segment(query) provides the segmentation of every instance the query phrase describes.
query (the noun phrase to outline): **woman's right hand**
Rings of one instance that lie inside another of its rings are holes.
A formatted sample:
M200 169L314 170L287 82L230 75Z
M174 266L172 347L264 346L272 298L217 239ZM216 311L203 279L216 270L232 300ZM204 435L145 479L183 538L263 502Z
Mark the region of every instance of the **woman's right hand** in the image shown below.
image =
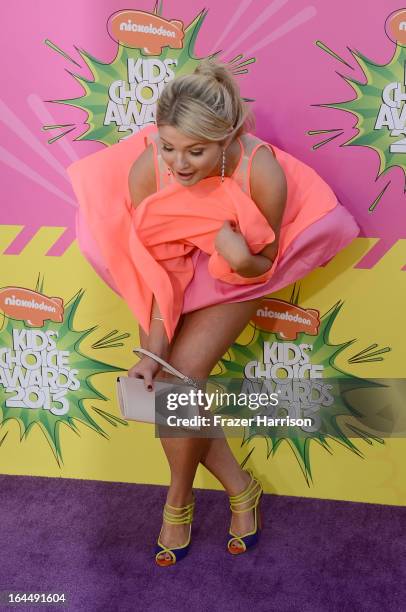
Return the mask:
M138 363L128 370L128 377L143 378L146 390L151 391L153 390L153 379L156 375L161 367L160 364L148 356L143 356Z

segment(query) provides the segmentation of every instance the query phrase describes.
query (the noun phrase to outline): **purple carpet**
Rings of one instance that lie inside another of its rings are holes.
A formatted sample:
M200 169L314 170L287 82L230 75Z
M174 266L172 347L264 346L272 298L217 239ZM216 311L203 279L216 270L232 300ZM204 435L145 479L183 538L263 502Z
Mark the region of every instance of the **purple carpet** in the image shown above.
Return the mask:
M1 500L0 592L12 591L44 593L65 593L68 602L65 606L52 604L34 606L30 604L15 606L18 610L36 610L181 612L185 610L235 612L336 612L405 612L406 605L406 508L388 506L265 495L263 501L264 532L258 547L242 557L232 557L224 549L229 517L225 494L221 492L198 490L192 544L189 556L175 567L157 568L153 560L153 549L159 530L165 491L164 487L91 481L1 475ZM1 610L12 609L2 604Z

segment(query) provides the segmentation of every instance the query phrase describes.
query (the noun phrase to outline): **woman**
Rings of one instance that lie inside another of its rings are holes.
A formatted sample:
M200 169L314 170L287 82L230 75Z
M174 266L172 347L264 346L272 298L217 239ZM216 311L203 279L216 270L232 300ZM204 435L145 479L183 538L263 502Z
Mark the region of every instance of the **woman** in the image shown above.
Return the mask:
M192 75L177 79L167 85L158 103L157 114L162 159L180 184L190 186L210 176L232 176L242 155L237 137L242 133L247 114L235 83L224 67L206 61ZM259 482L242 469L230 450L226 439L184 438L163 438L161 442L171 470L171 483L169 487L162 530L159 539L162 549L155 557L159 565L172 564L180 554L180 549L190 538L190 523L173 524L179 516L191 521L193 500L192 487L197 467L200 462L220 481L231 498L247 491L246 500L232 500L234 510L231 521L229 551L235 554L243 551L251 541L247 534L256 535L258 526L257 507L262 488ZM207 378L215 365L246 326L256 311L261 300L257 299L237 303L213 305L184 315L175 339L169 344L158 305L154 300L149 336L140 328L141 345L162 357L186 375L200 379ZM254 156L250 178L252 197L271 225L277 237L286 201L286 180L283 171L270 150L262 146ZM256 277L269 269L277 252L278 239L264 249L260 255L252 256L242 235L226 221L216 237L216 249L239 275L246 277ZM157 189L153 144L135 161L130 174L130 189L133 205L137 206ZM153 380L160 367L154 360L146 356L129 370L129 376L143 377L147 388L151 389ZM172 554L166 548L179 551Z
M147 145L141 153L132 143L138 135L77 162L68 169L80 203L86 211L87 221L122 294L136 314L143 292L132 290L139 277L134 276L134 283L128 282L140 252L128 253L142 234L143 224L154 211L153 199L171 192L170 184L184 187L179 193L193 196L195 190L218 177L249 209L257 214L255 226L264 225L261 246L255 249L249 246L237 223L225 218L208 248L196 249L189 240L184 240L193 261L194 279L188 284L179 282L182 315L168 322L170 307L161 291L161 308L155 294L151 298L152 309L146 304L147 319L139 317L141 346L164 358L180 371L194 379L207 379L216 364L250 321L264 295L301 277L309 270L309 260L315 267L331 257L357 234L356 225L329 188L312 169L285 153L245 132L251 119L232 76L223 65L207 60L200 63L194 74L180 77L167 84L157 104L157 131L145 129ZM233 555L241 554L257 542L260 528L259 505L263 487L251 472L243 470L233 455L225 438L167 437L161 432L161 442L169 464L171 477L156 554L156 563L162 566L171 565L186 555L189 547L194 501L192 488L197 466L201 463L218 479L229 495L232 514L227 549ZM304 267L294 265L296 276L289 275L295 239L308 228L317 227L316 238L323 234L324 242L317 242L316 257L303 256ZM127 171L128 158L131 162L129 177L129 191L133 208L130 221L127 208L120 204L112 211L116 187L105 185L113 163L116 169L116 186ZM146 388L151 390L160 368L154 360L146 356L129 370L129 376L143 378ZM331 227L326 231L321 229L325 219L333 219L335 237L340 235L336 225L347 226L341 241L332 239ZM216 201L209 201L207 218L216 212ZM214 255L223 272L215 278ZM273 283L280 269L282 277ZM97 184L100 198L94 194Z
M233 177L242 156L240 139L247 122L247 111L233 78L223 66L208 61L202 63L194 74L178 78L167 85L157 105L157 122L162 160L174 180L187 188L212 176ZM259 526L258 505L263 488L257 479L242 469L230 450L226 439L184 438L160 438L171 470L171 478L156 558L158 565L172 564L186 552L190 538L190 524L193 512L193 498L192 487L197 467L200 462L219 480L229 495L232 513L228 551L233 554L242 553L256 542ZM158 304L154 299L149 334L140 329L142 346L161 356L186 375L200 379L207 378L215 365L246 326L258 308L259 298L227 304L227 292L222 302L184 314L173 340L169 343ZM247 170L251 197L275 232L275 240L256 255L252 255L242 234L226 220L216 236L215 247L236 273L245 278L260 277L271 268L278 251L280 229L287 198L287 184L283 169L268 146L260 146L255 153ZM131 170L129 183L132 202L135 207L157 190L158 150L152 142L135 162ZM147 355L129 370L129 376L143 377L147 389L151 388L160 366ZM269 292L263 286L260 296Z

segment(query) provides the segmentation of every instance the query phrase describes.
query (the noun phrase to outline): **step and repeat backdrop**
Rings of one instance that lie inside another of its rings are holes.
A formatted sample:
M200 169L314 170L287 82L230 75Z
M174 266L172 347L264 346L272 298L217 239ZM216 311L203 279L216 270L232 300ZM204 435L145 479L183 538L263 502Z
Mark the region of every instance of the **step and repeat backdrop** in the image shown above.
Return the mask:
M315 270L303 280L265 298L255 317L213 371L213 375L240 378L243 384L254 372L269 386L280 376L292 381L299 376L308 378L310 391L286 394L284 414L291 417L312 416L325 426L322 434L306 429L245 427L229 441L240 462L254 467L271 493L406 505L405 454L402 420L387 393L375 393L367 409L344 394L332 402L328 382L340 378L353 391L405 379L406 214L405 201L406 139L406 9L393 0L366 2L307 0L240 0L234 3L137 0L121 4L114 0L16 2L2 4L3 33L1 43L3 86L0 101L0 151L2 194L0 241L0 473L161 484L169 482L168 468L153 426L126 421L121 417L115 393L116 376L124 374L136 361L131 349L139 344L138 325L97 259L91 264L78 247L78 226L77 205L65 168L74 161L128 137L154 121L156 102L165 84L177 75L193 71L201 59L214 54L230 66L256 115L257 135L311 164L332 187L360 225L361 235L326 265ZM195 485L214 489L219 485L204 469L199 469Z

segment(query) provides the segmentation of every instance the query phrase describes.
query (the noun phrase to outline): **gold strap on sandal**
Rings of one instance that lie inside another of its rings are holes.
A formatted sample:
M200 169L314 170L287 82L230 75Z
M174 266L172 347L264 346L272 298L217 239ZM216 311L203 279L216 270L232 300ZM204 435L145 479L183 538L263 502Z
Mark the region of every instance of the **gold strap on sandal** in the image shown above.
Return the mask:
M195 498L193 502L183 507L175 507L166 503L164 507L163 514L164 521L168 523L177 525L184 524L189 524L189 534L187 540L183 545L172 548L165 545L160 541L162 529L158 538L157 544L159 549L156 553L155 558L158 565L167 565L168 563L160 561L165 553L170 554L171 564L175 564L183 551L183 556L186 554L189 547L191 536L191 524L193 519L193 515L195 503Z
M160 546L161 550L158 551L155 556L155 560L158 561L162 554L169 554L170 557L173 564L176 563L176 556L173 551L169 548L161 544L158 539L158 545Z
M183 507L175 507L170 505L166 503L164 507L163 513L163 517L166 522L173 524L188 524L192 522L195 503L195 500L188 505Z
M245 471L250 474L251 480L246 489L239 494L234 496L229 496L230 506L231 511L237 513L241 513L246 512L253 509L257 506L263 490L262 484L256 479L252 473L249 469ZM252 502L252 505L250 505L241 509L241 505L248 504L246 503Z
M235 555L243 553L257 543L259 535L260 525L259 527L258 507L263 491L262 483L254 477L251 470L247 469L246 471L251 477L249 484L239 495L229 496L231 512L242 513L254 510L254 526L252 530L247 533L241 534L236 534L230 528L229 533L230 537L227 544L227 548L230 553ZM244 505L244 509L240 507Z

